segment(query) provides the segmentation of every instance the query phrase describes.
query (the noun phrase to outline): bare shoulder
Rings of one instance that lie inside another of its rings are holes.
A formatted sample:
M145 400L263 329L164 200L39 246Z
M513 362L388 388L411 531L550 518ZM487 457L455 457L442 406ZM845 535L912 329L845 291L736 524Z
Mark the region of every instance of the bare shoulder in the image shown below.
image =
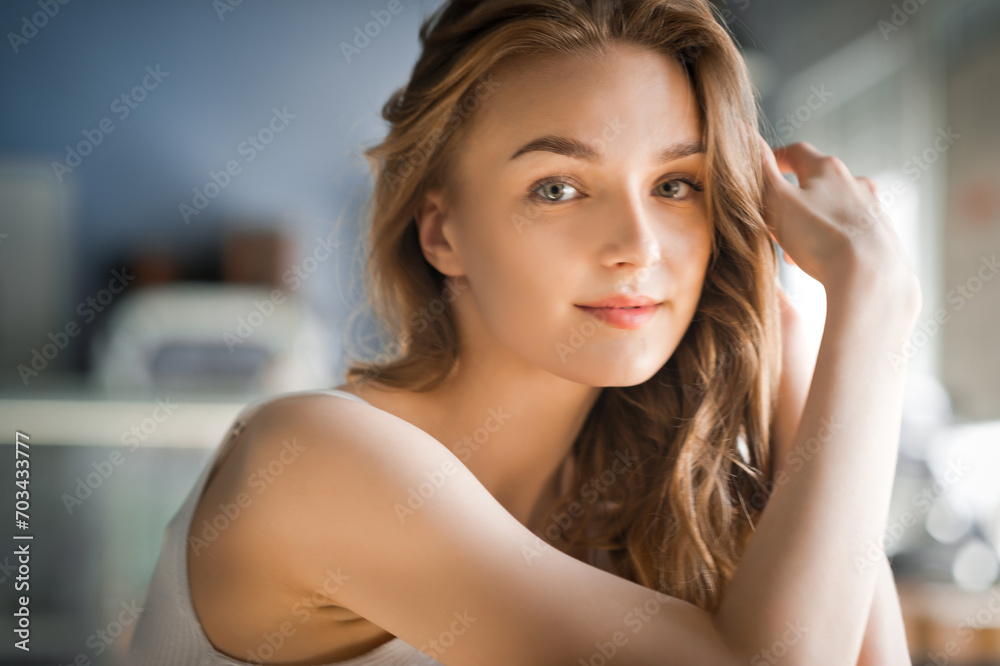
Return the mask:
M344 608L439 660L456 665L476 665L576 663L591 653L594 643L643 625L629 626L634 610L656 600L658 631L638 633L618 648L622 663L720 663L725 650L707 614L695 607L586 564L545 544L506 511L450 449L413 424L364 402L321 394L278 399L261 408L247 425L247 454L241 465L243 475L255 474L262 489L253 499L254 516L238 539L241 550L254 550L249 580L277 577L292 598L307 597Z
M341 501L336 491L352 474L364 475L363 464L348 452L361 441L377 445L383 438L363 436L383 429L372 423L396 418L363 402L325 394L304 392L273 396L243 418L235 440L210 477L194 513L188 541L188 568L193 606L212 646L234 657L257 647L261 635L278 626L294 628L281 653L290 660L324 654L339 659L352 657L392 636L335 599L342 579L336 562L328 558L316 537L325 516L332 512L350 513L350 503ZM352 489L351 502L368 503L368 488L362 485ZM353 536L322 535L328 542L355 544Z
M382 466L395 457L396 450L412 438L430 438L426 433L387 412L367 403L321 393L281 395L261 406L246 423L243 433L246 447L244 459L240 465L246 473L259 472L266 482L282 490L269 495L268 504L280 509L282 501L300 502L305 496L328 493L330 483L347 473L364 472L366 465ZM311 506L300 506L300 513L305 513Z
M334 548L356 548L359 544L351 537L331 545L331 534L353 535L364 531L369 512L387 510L405 522L406 513L415 511L405 489L425 476L450 477L461 467L469 480L478 481L452 452L421 429L369 403L318 393L282 395L262 405L245 424L242 458L234 465L245 493L252 495L254 506L253 532L242 536L258 545L254 551L290 576L284 583L307 593L328 577ZM262 543L283 544L275 552L258 546ZM336 605L344 605L334 592L327 595Z
M332 462L331 456L343 455L350 448L363 442L376 447L380 438L362 437L367 432L404 431L415 428L398 418L365 402L352 400L317 392L313 393L293 393L279 396L263 404L245 424L244 435L249 441L247 463L276 467L274 460L290 461L293 455L296 460L301 458L312 463ZM302 476L324 471L320 468L302 465L296 474L302 481Z
M368 464L381 468L394 462L406 464L429 454L446 455L458 460L449 450L416 426L368 403L320 393L284 395L263 405L246 425L246 436L252 441L249 461L251 465L279 468L275 461L297 461L305 464L288 465L291 479L305 484L300 490L325 490L327 480L340 475L346 470L362 472ZM408 454L400 456L400 449L405 449Z

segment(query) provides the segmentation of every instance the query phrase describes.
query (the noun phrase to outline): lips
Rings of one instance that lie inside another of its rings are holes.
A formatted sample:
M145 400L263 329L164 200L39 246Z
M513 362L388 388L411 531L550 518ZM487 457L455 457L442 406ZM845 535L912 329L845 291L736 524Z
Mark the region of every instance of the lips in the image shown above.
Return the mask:
M594 306L590 305L576 305L582 310L602 322L617 328L633 330L639 328L649 322L657 312L662 303L644 296L624 297L619 296L605 299L596 303L610 303L611 305Z
M635 295L631 296L619 295L615 295L590 303L584 304L580 304L579 307L592 308L628 308L633 307L638 308L657 305L663 302L649 296L643 295Z

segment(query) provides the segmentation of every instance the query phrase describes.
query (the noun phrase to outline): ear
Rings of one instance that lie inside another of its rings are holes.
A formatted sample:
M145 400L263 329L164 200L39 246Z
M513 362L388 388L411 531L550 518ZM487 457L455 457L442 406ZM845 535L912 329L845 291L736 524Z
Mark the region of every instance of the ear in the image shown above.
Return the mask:
M418 236L422 251L427 261L443 274L455 277L466 274L457 248L455 244L454 221L444 195L439 189L432 189L427 192L422 203L415 214L415 220L418 231Z

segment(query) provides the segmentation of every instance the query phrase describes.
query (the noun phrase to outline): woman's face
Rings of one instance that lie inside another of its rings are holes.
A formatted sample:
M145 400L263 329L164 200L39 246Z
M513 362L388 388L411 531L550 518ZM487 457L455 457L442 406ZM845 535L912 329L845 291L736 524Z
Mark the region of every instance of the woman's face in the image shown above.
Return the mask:
M654 52L625 44L606 57L562 56L523 59L494 74L495 88L469 120L469 131L453 162L452 198L441 203L440 232L421 231L426 257L445 274L465 277L468 282L455 304L465 346L499 345L521 361L567 379L593 386L631 386L647 380L670 358L695 312L710 254L711 226L700 187L705 168L699 112L690 84L678 63ZM624 327L611 324L610 311L578 308L617 294L651 297L658 304L644 323Z

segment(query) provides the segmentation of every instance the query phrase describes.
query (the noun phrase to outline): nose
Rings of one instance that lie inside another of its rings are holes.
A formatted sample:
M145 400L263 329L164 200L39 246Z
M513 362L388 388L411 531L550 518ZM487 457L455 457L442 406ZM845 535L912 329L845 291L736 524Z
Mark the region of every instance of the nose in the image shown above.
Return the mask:
M611 268L626 268L630 266L634 269L648 269L658 264L662 259L661 245L654 226L652 216L643 207L642 203L628 196L626 199L618 203L612 216L614 223L607 226L608 232L611 236L602 247L600 254L601 265Z

